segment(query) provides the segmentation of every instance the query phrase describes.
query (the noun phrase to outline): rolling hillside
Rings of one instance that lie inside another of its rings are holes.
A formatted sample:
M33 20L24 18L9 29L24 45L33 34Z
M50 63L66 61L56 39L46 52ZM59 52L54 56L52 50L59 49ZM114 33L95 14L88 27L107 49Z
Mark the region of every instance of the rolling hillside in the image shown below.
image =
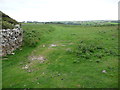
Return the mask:
M19 24L18 22L9 16L4 13L0 11L0 12L2 15L2 29L10 29L14 28L14 25Z

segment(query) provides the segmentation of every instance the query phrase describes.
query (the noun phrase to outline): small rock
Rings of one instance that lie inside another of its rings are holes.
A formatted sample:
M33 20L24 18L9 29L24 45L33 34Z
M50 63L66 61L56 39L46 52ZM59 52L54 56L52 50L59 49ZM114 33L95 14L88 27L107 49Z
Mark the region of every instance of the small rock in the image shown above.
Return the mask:
M24 66L26 67L22 67L22 69L28 69L28 65Z
M45 47L45 45L42 46Z
M45 58L41 57L36 58L39 60L45 60Z
M25 67L27 70L28 66L28 65L26 65Z
M58 45L52 44L51 43L51 47L56 47Z
M16 53L11 53L13 55Z
M107 73L106 70L102 70L102 73Z
M30 70L28 70L28 72L33 72Z
M21 51L22 49L23 48L18 49Z

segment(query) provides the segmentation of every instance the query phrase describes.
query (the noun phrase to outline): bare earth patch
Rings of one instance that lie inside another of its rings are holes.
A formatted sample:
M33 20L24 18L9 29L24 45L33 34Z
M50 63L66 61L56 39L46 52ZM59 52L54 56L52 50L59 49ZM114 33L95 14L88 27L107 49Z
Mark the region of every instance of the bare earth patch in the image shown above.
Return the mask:
M48 47L54 47L63 46L67 46L63 44L52 44Z
M46 58L40 55L38 56L32 56L34 55L28 57L29 62L25 65L21 67L23 68L22 69L26 71L26 72L30 72L29 73L34 71L35 70L37 69L32 68L33 66L39 63L44 63L46 61L44 60L48 60Z
M56 47L58 45L54 44L51 44L50 47Z
M24 69L25 71L31 73L29 72L33 72L33 69L31 69L30 65L26 65L22 67L23 71Z
M48 60L46 58L40 55L38 56L30 56L28 57L30 61L39 61L39 63L44 63L45 60Z

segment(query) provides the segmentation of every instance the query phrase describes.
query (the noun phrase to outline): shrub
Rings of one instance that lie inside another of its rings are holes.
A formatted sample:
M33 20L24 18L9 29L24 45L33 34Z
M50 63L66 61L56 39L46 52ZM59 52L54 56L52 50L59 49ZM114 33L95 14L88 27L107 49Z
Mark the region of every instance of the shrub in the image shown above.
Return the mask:
M23 34L23 39L24 45L26 45L32 47L36 47L37 45L40 40L41 39L37 36L39 33L40 32L32 31L24 31Z
M89 43L85 42L87 43L83 42L85 43L81 42L83 43L80 42L77 47L75 51L74 50L75 55L79 58L89 59L94 57L97 58L101 59L102 58L105 56L112 55L117 56L118 54L114 51L112 50L114 49L110 50L109 50L100 45L94 45L93 43Z

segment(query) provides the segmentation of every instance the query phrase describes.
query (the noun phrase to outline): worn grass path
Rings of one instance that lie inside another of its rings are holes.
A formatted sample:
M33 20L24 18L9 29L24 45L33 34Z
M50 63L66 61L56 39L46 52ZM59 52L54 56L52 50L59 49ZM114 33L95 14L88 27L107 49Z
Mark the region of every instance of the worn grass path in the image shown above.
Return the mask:
M95 63L97 59L93 57L93 58L87 60L81 59L80 58L80 62L76 63L73 62L78 59L73 52L73 51L77 49L77 45L81 40L86 42L96 44L94 45L100 44L104 45L105 48L108 48L117 47L117 31L115 26L95 27L88 26L88 27L83 26L65 25L51 25L55 30L49 34L45 34L38 47L34 48L32 48L24 47L22 51L16 51L16 54L13 56L9 56L8 59L3 61L3 87L6 88L58 88L108 88L116 88L118 85L118 75L117 71L118 67L117 65L118 61L116 56L107 56L101 59L99 63ZM32 60L28 57L34 57L38 58L36 60ZM114 40L112 40L112 35L116 36L115 37ZM106 73L102 73L103 70L106 70ZM98 32L103 32L105 31L107 33L100 33ZM42 64L40 61L43 60Z

